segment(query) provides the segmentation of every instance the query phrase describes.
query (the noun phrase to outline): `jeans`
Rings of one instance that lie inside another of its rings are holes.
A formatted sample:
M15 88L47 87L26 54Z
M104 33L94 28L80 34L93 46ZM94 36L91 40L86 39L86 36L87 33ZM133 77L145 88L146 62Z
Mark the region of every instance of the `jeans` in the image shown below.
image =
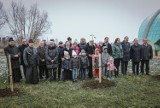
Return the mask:
M86 70L88 69L84 68L80 70L83 70L81 71L82 73L82 80L85 80L86 78Z
M77 68L73 68L72 71L72 80L75 81L77 80L78 73L78 69Z

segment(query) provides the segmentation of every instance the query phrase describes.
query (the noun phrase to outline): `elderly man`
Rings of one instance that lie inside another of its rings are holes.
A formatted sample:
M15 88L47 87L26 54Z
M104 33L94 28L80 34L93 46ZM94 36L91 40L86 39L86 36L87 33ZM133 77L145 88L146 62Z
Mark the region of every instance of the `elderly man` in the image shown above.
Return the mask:
M8 55L11 55L11 61L12 69L13 81L16 82L20 82L20 80L22 77L21 78L20 66L20 62L19 62L21 54L18 48L15 44L15 40L14 42L13 38L9 38L9 45L8 46L4 48L5 56L6 54L8 60Z
M49 74L49 81L51 81L56 80L57 76L56 75L58 71L58 55L59 57L58 48L54 45L56 44L52 41L50 41L48 48L47 48L45 53L46 59L46 63Z
M39 65L38 63L39 69L39 78L42 79L43 79L44 74L46 78L47 81L48 77L48 71L46 66L45 53L46 49L44 45L44 43L42 40L39 44L39 47L37 49L38 58L39 62L38 61Z
M22 39L22 44L18 46L20 47L18 47L20 51L22 56L21 57L21 64L23 68L24 77L26 77L26 67L24 63L23 56L24 49L28 47L28 43L27 43L26 39Z
M142 54L141 58L142 56L141 63L141 73L144 74L144 63L146 66L146 70L145 68L146 74L147 75L149 75L149 62L153 57L153 53L152 46L148 44L148 40L145 38L144 37L143 42L141 53Z
M24 50L23 57L26 68L27 66L26 77L26 83L33 84L37 84L39 81L38 76L38 72L37 68L38 60L37 50L38 49L34 48L34 43L32 39L30 39L29 42L29 46Z

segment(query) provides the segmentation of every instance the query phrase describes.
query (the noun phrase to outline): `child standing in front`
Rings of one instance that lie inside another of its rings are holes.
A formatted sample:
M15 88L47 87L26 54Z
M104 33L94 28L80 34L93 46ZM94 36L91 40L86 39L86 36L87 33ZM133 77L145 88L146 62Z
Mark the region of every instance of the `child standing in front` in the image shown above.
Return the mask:
M97 47L95 50L95 53L92 57L92 65L94 68L94 72L95 80L98 80L99 78L99 49Z
M105 77L105 79L108 75L107 66L109 54L108 53L108 49L105 45L103 48L102 59L102 63L103 69L102 67L103 73L103 74Z
M84 80L86 79L86 72L89 65L89 61L87 56L85 50L82 49L80 53L80 61L81 67L80 65L81 72L82 76L81 74L82 80Z
M72 51L71 65L72 71L72 78L73 82L77 81L78 72L80 67L80 62L79 58L76 53L75 51Z
M114 60L112 56L109 55L108 60L107 66L108 72L108 80L114 79L113 75L114 77L114 71L117 71L117 69L114 64Z

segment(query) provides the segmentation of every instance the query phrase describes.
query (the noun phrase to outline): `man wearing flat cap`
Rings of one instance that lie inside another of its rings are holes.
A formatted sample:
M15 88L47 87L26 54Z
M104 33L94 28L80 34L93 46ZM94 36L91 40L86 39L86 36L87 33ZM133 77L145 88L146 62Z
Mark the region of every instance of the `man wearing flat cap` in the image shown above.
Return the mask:
M9 38L8 42L9 42L8 46L4 48L5 56L6 54L8 60L8 55L11 55L11 61L12 69L13 81L16 82L20 82L21 77L22 78L20 70L20 61L19 63L21 54L18 48L15 44L15 42L13 38L11 38L13 37Z
M33 39L29 39L29 46L24 50L23 57L26 68L27 66L26 77L26 83L33 84L37 84L39 81L38 76L38 72L37 68L38 60L37 50L38 49L34 48L34 44Z

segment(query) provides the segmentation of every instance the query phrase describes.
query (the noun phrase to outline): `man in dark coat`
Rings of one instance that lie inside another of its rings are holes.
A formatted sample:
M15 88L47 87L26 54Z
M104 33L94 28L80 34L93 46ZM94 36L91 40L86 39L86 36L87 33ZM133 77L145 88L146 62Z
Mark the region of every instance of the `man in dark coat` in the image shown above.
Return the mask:
M147 40L145 37L143 40L142 51L141 49L142 53L141 51L142 55L141 66L141 73L144 74L144 63L146 66L146 70L145 68L146 74L147 75L149 75L149 62L153 57L153 53L152 46L148 44Z
M127 71L128 63L130 59L130 43L127 41L129 41L129 37L127 36L125 36L125 37L122 43L121 42L123 50L123 55L121 67L122 73L123 75L127 75Z
M111 55L112 55L112 47L110 43L109 42L109 37L105 37L103 45L104 47L105 45L108 49L108 53Z
M62 60L64 47L63 46L63 42L61 41L59 42L58 51L59 54L58 59L59 64L58 67L58 78L60 81L61 74Z
M91 78L92 80L93 76L93 72L92 63L92 58L95 53L96 43L95 45L94 40L91 40L91 41L87 43L86 52L88 57L89 63L89 68L88 66L89 71L88 75L90 79Z
M11 55L11 61L12 71L13 81L16 82L20 82L21 77L22 78L20 70L20 58L21 54L17 46L15 46L15 40L14 42L13 38L9 38L9 45L6 47L4 49L5 54L8 60L8 55Z
M39 47L37 49L38 58L39 62L38 60L39 65L38 63L39 69L39 78L42 79L43 79L44 74L46 78L46 80L47 80L49 76L48 75L48 71L46 66L45 53L46 49L44 45L44 43L42 40L39 44Z
M46 61L47 67L49 74L49 80L51 81L56 80L57 76L56 77L58 70L58 57L59 53L58 52L58 48L56 47L54 42L52 41L50 41L50 43L47 49L46 50L45 57L46 55Z
M26 77L26 67L24 63L23 56L24 49L28 47L28 45L26 39L23 39L22 41L22 45L18 45L20 46L18 47L20 51L22 56L21 57L21 64L23 68L24 77Z
M38 73L37 67L38 63L38 59L37 50L38 49L34 48L34 43L32 39L30 39L29 42L29 46L24 50L23 57L24 62L26 67L27 67L26 76L26 83L33 84L37 84L39 82Z
M138 39L134 39L134 43L131 47L130 52L130 57L132 61L132 69L134 76L135 74L138 75L139 73L139 65L141 58L141 45L138 44Z

